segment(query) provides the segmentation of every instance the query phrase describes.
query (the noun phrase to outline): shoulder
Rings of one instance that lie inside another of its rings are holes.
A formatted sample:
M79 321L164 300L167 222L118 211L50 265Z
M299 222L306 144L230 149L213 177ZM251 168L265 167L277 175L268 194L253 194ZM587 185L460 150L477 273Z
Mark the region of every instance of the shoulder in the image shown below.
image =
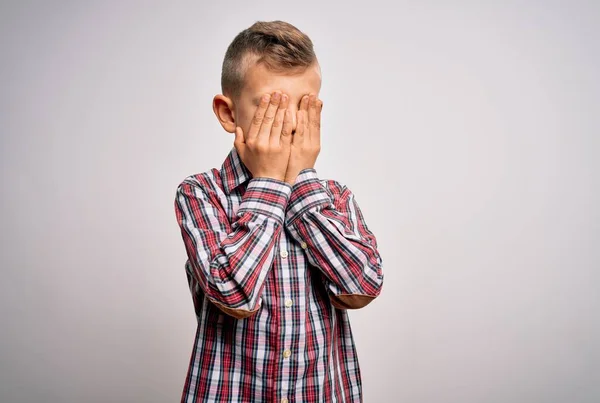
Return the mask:
M346 185L337 180L331 179L319 179L320 183L324 186L327 191L332 194L338 196L342 195L348 189Z
M213 196L219 194L218 189L222 189L222 183L219 170L215 168L213 168L207 171L188 175L179 182L176 188L177 197L183 193L188 194L192 193L196 196Z
M199 188L206 191L212 190L221 183L220 173L218 169L214 168L207 171L188 175L181 180L177 186L177 190L183 187L192 187Z
M336 207L346 203L354 197L353 193L350 190L346 184L338 180L332 179L318 179L325 191L326 191Z

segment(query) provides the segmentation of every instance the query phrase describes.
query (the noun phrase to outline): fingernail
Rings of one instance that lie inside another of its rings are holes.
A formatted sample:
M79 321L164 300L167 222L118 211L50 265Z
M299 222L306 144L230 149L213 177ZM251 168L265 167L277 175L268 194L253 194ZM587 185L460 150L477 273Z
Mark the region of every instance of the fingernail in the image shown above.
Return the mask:
M262 98L263 101L268 101L270 99L270 95L268 94L264 94Z

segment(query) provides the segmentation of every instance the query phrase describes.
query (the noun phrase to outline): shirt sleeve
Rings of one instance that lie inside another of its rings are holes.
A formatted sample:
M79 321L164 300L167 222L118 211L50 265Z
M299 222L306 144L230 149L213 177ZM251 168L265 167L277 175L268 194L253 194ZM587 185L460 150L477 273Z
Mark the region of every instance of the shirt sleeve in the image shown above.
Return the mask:
M190 265L190 274L209 300L224 312L239 319L250 316L258 311L262 302L260 295L275 255L274 247L283 229L285 213L292 187L288 183L271 178L259 177L249 181L236 215L236 220L231 224L216 194L199 181L186 179L177 188L175 200L175 210Z
M308 168L301 171L295 181L286 214L287 228L292 236L305 250L309 262L321 271L333 305L341 309L356 309L364 307L380 294L383 284L382 259L379 252L376 238L367 225L354 195L348 187L332 180L327 180L325 186L321 183L314 168Z

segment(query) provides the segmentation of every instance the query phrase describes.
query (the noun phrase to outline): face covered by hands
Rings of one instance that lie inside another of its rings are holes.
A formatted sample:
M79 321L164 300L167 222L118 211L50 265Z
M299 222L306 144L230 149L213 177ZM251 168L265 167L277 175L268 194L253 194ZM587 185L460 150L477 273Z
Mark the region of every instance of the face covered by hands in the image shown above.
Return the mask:
M259 176L266 176L283 179L287 183L293 186L300 171L307 168L313 168L320 151L320 134L321 114L323 103L313 92L302 97L294 120L293 111L289 107L289 96L276 90L272 94L263 94L259 104L255 111L249 131L245 133L240 127L236 127L236 139L235 144L246 165ZM277 167L282 165L275 160L281 160L287 165L284 171ZM266 160L259 161L261 157L247 154L261 154ZM264 166L270 166L269 174ZM290 153L282 156L281 152Z
M317 61L308 67L282 72L271 71L263 63L256 63L249 67L244 77L244 86L236 97L220 94L214 96L213 109L220 123L227 132L236 134L235 145L250 140L249 148L242 147L249 157L241 159L252 173L277 178L293 185L299 172L307 168L313 168L320 151L320 134L322 102L318 97L321 87L321 72ZM262 101L266 95L269 101ZM289 159L283 161L283 154Z

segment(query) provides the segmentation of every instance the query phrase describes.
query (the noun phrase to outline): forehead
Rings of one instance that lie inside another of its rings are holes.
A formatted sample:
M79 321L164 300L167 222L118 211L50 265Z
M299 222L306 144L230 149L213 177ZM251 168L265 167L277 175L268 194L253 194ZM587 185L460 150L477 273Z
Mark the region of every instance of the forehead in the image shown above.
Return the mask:
M250 97L254 103L258 103L261 96L265 93L270 93L276 90L279 90L289 95L293 99L300 99L302 96L311 92L319 94L321 84L321 74L319 64L315 63L303 71L297 72L274 72L268 69L262 64L253 64L246 73L244 87L242 91L242 97Z

